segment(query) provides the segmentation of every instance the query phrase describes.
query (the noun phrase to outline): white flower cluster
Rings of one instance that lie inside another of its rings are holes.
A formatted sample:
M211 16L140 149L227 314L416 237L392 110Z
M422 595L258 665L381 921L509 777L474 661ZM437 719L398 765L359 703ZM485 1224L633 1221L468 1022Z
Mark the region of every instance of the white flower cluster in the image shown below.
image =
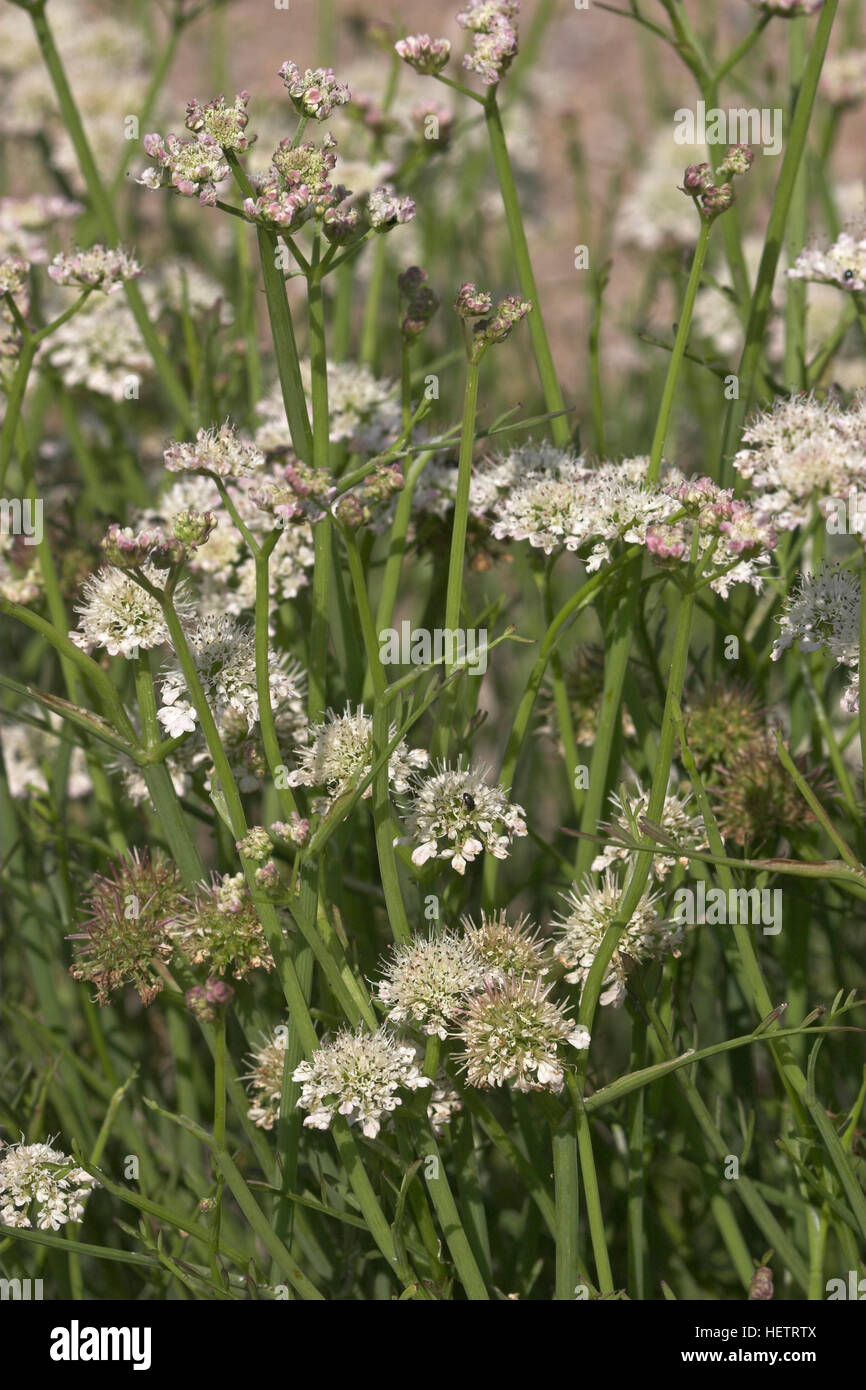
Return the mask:
M461 1023L461 1037L464 1043L463 1063L469 1085L484 1088L503 1085L507 1080L520 1092L544 1090L560 1091L564 1082L564 1064L559 1050L566 1043L579 1050L585 1050L590 1045L590 1035L585 1026L575 1024L568 1016L564 1007L549 998L553 986L544 984L540 977L511 977L500 987L490 985L468 1000Z
M98 1182L94 1176L75 1164L74 1160L54 1147L52 1142L26 1144L21 1143L9 1145L0 1140L0 1223L17 1228L30 1228L33 1224L28 1213L31 1204L37 1203L36 1226L42 1230L59 1230L65 1223L81 1221L84 1211L84 1203Z
M610 799L618 812L607 829L613 839L591 863L591 872L600 872L629 860L634 851L615 842L623 837L634 840L641 837L640 821L648 813L649 793L642 790L639 785L634 796L623 789L623 796L613 794ZM659 819L660 826L685 849L701 849L706 847L705 827L702 815L689 815L688 804L691 798L669 793L665 798L664 806ZM689 858L663 853L653 855L652 874L662 881L678 863L685 867L689 862Z
M78 629L69 633L72 641L86 652L101 646L112 656L135 657L140 649L145 650L161 645L170 639L160 603L136 582L130 575L115 567L103 567L84 581L81 592L82 602L74 607L80 618ZM163 588L167 573L145 564L141 572L156 589ZM183 590L179 589L174 596L175 607L182 619L191 619L192 608Z
M756 492L755 500L781 529L792 529L809 521L812 501L817 499L820 508L825 512L835 499L842 499L866 477L866 395L862 394L846 409L834 400L819 401L813 396L799 396L777 402L773 409L754 418L742 435L746 446L734 456L734 466L741 475L750 480Z
M347 362L328 362L328 371L330 440L333 444L345 440L353 452L372 453L381 452L400 432L400 408L392 383L375 377L366 367ZM262 423L256 432L256 445L267 452L285 451L292 447L280 386L277 382L270 392L256 407ZM311 400L312 374L309 359L303 359L299 365L307 399Z
M459 875L485 850L501 860L507 857L512 837L527 835L523 807L509 801L507 793L500 786L486 782L486 768L451 769L446 766L432 776L417 783L408 816L411 838L418 842L412 853L412 862L419 866L434 858L446 859Z
M554 947L555 955L567 969L566 980L583 988L606 930L616 918L623 890L607 869L598 887L587 877L563 896L569 905L568 913L558 918L558 931ZM625 997L626 957L639 962L678 954L683 935L682 927L664 921L657 910L658 896L644 892L613 954L602 983L601 1004L621 1005Z
M431 1085L431 1080L420 1073L413 1046L399 1045L383 1027L374 1032L344 1030L314 1053L310 1061L303 1061L293 1073L293 1079L302 1085L298 1106L308 1111L303 1125L321 1130L327 1130L336 1114L345 1116L349 1124L359 1124L365 1137L374 1138L378 1135L383 1119L402 1103L397 1091L402 1087L412 1091Z
M120 290L125 282L143 275L143 269L132 255L122 247L111 249L98 244L85 249L77 248L71 252L56 254L48 268L48 275L59 285L101 290L110 295Z
M245 441L238 433L236 427L227 420L220 426L199 429L194 442L172 443L164 453L165 466L171 472L199 472L222 478L229 477L238 478L258 475L265 464L264 455L252 444Z
M306 745L297 749L298 766L288 777L289 786L322 787L327 794L312 801L312 810L325 814L341 796L353 789L372 770L373 720L360 708L354 711L348 703L342 715L328 708L322 722L309 727L306 736ZM397 794L408 791L413 773L427 766L429 759L426 750L410 749L402 739L390 756L388 765L389 785ZM389 727L389 741L395 736L396 726ZM372 792L371 784L362 795L368 799Z
M679 510L676 501L659 488L643 486L647 463L645 459L632 459L590 467L584 459L545 444L517 449L504 468L519 471L518 481L497 502L493 511L492 535L498 539L527 540L547 554L562 548L575 552L594 540L586 566L592 572L610 557L611 544L620 538L630 543L645 543L648 528Z
M788 272L789 277L809 281L828 284L853 292L861 292L866 289L866 234L856 238L849 232L843 232L829 248L823 249L817 246L804 249L798 256L794 265Z
M860 588L858 579L837 567L831 567L825 564L817 575L800 575L798 586L788 598L785 612L780 619L781 634L774 643L772 658L776 660L797 641L804 652L826 649L836 663L852 672L852 680L842 696L842 707L848 714L859 711L859 654Z
M378 1001L387 1007L387 1020L392 1023L417 1022L428 1035L436 1034L444 1040L463 1006L466 996L484 987L488 967L467 936L446 930L435 935L414 937L409 941L395 946L377 988Z
M10 795L15 798L28 797L33 791L45 793L50 789L44 764L51 768L55 764L57 745L54 738L46 731L24 722L7 722L6 712L0 722L0 737L5 775ZM76 745L72 751L66 778L65 794L72 800L87 796L93 791L84 750ZM60 716L49 711L48 719L57 736L61 736L63 722Z
M256 679L255 630L230 614L204 616L189 626L186 637L206 698L218 724L235 715L245 722L247 733L260 718ZM162 679L161 692L163 705L157 716L170 738L196 728L198 717L189 699L186 679L181 670L177 668L169 671ZM273 706L299 696L297 668L290 666L287 656L272 651L269 657L268 681Z

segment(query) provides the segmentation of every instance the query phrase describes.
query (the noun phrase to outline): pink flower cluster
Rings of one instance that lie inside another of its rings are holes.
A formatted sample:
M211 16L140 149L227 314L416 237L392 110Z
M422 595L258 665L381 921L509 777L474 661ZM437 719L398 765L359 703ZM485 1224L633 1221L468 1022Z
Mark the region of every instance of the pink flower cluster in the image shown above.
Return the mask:
M216 202L216 185L228 177L230 170L221 146L213 136L202 130L192 140L182 140L172 133L164 138L154 133L144 135L143 143L145 151L156 163L156 168L147 168L136 181L141 185L155 189L171 186L184 196L196 196L203 205L213 206Z
M279 70L279 74L299 115L321 121L326 119L335 107L345 104L351 99L348 87L338 82L332 68L307 69L303 73L294 62L286 61Z
M512 23L519 11L519 0L473 0L469 7L457 13L457 21L461 27L474 33L473 48L463 59L463 66L468 70L476 72L486 85L497 85L518 52L518 35L516 25Z
M405 37L395 44L395 50L400 58L419 73L425 75L434 75L439 73L449 61L451 50L451 42L446 39L433 39L427 34Z
M723 575L749 556L754 556L758 563L766 563L777 542L777 535L770 518L743 499L734 497L733 490L721 488L708 477L698 477L667 485L662 490L678 502L686 513L684 517L654 524L647 529L646 538L647 549L660 561L688 559L696 526L699 532L699 555L703 572L711 570ZM754 576L744 571L741 578L751 583Z

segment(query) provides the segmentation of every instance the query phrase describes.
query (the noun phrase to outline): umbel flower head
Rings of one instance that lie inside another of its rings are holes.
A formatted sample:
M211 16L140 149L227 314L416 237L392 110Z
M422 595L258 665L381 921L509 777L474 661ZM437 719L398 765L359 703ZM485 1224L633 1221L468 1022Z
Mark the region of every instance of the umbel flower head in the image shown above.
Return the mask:
M471 0L470 4L456 15L459 26L474 33L472 51L463 58L463 67L479 75L485 85L496 85L510 66L518 50L518 35L515 21L519 10L519 0Z
M523 915L513 922L509 922L505 908L494 912L482 911L478 925L469 917L461 918L466 938L485 965L487 974L502 983L510 976L541 976L547 973L548 963L546 950L528 916Z
M229 176L230 169L220 145L213 136L202 130L193 139L183 140L173 134L162 137L155 133L146 134L142 141L145 152L155 163L155 167L147 168L136 181L141 185L154 189L171 186L181 195L190 197L197 196L201 204L212 206L217 202L217 185Z
M247 1088L252 1103L247 1113L250 1120L257 1126L270 1131L279 1119L285 1062L289 1033L288 1027L281 1024L269 1038L263 1038L261 1048L251 1056L252 1069L243 1079L248 1083Z
M324 788L326 795L313 801L312 810L325 814L339 797L354 789L372 768L373 720L360 708L354 711L348 703L343 713L338 715L333 709L326 710L323 722L310 726L305 746L297 749L299 767L288 775L288 785ZM426 767L429 759L426 750L409 749L402 739L390 756L388 766L389 784L396 793L407 792L413 772ZM389 742L396 733L396 725L389 727ZM370 785L362 795L368 799L373 789Z
M298 115L322 121L328 118L335 107L346 104L350 99L350 93L347 86L338 82L332 68L306 69L303 73L293 61L286 61L279 70L279 75L282 79Z
M302 1061L293 1074L293 1079L303 1085L297 1105L309 1112L304 1120L304 1126L326 1131L337 1114L344 1116L349 1124L360 1124L363 1134L370 1139L377 1136L384 1118L403 1102L397 1092L401 1087L412 1091L431 1085L431 1080L420 1073L413 1047L398 1044L384 1027L374 1032L341 1030L333 1040L326 1043L314 1053L310 1061Z
M822 69L819 87L821 94L833 105L839 107L849 107L858 105L866 99L866 49L860 48L842 52L826 60Z
M233 714L245 718L248 732L259 718L254 628L229 614L208 614L190 626L186 635L191 654L206 697L218 724ZM164 674L161 687L162 705L157 716L171 737L196 728L197 714L188 696L186 678L177 666ZM273 706L299 695L300 672L283 653L271 652L268 665L268 681Z
M772 659L778 660L787 648L798 642L803 651L827 650L837 664L856 674L842 697L842 707L848 714L859 710L859 653L860 587L857 579L837 566L832 568L825 563L817 575L801 575L797 587L788 598L785 611L779 619L781 633L774 643Z
M168 632L161 607L156 599L138 584L132 576L114 567L105 567L87 579L82 587L82 603L75 605L75 610L80 616L78 629L70 632L71 641L86 651L103 646L109 655L136 656L139 649L150 649L168 641ZM162 589L167 573L145 563L141 572L155 588ZM174 605L182 619L191 616L191 607L183 592L175 591Z
M780 759L775 739L772 735L765 735L733 755L719 771L718 783L710 788L720 832L723 838L748 853L761 854L777 854L781 842L801 837L815 819ZM826 776L824 765L810 766L805 754L793 758L800 774L820 799L825 801L833 795L833 785ZM848 686L843 699L850 698L855 686Z
M221 426L199 429L194 442L172 443L164 452L165 466L171 472L199 473L214 477L252 477L260 473L265 464L265 457L256 446L240 437L235 426L227 419Z
M387 1021L394 1023L419 1023L427 1035L437 1034L444 1040L466 996L483 987L487 971L484 962L469 939L447 929L433 936L415 935L409 941L395 946L377 987L378 1001L387 1007Z
M176 947L195 965L206 965L210 975L223 976L229 969L235 979L243 979L255 969L271 970L274 962L243 873L232 875L215 875L210 885L202 885L192 900L186 899L176 919Z
M95 875L90 891L83 900L85 914L77 930L67 938L73 942L74 959L69 971L73 978L96 985L96 1003L105 1005L113 992L128 984L134 986L144 1004L149 1005L164 986L155 963L169 961L174 952L173 928L181 901L181 881L175 866L157 849L153 851L133 849L128 856L114 860L108 873Z
M716 683L688 700L685 713L686 741L704 780L713 775L717 765L724 765L755 742L762 739L766 732L765 711L753 689L748 685L734 681L730 683Z
M143 270L132 254L121 247L109 250L99 243L86 249L76 248L72 252L56 254L48 267L48 274L57 284L99 290L107 294L111 294L121 289L124 282L143 275Z
M616 918L623 890L607 869L597 887L588 874L580 885L574 884L569 892L562 895L569 906L569 911L558 918L554 954L567 967L566 981L580 985L581 992L605 932ZM601 1004L621 1005L626 993L626 956L640 963L678 953L683 936L682 927L664 921L657 911L659 896L644 892L610 961L602 985Z
M507 1080L520 1092L543 1090L560 1091L564 1081L564 1063L560 1049L565 1042L582 1051L589 1046L590 1036L586 1027L573 1023L564 1007L549 998L553 986L538 977L510 977L502 987L491 984L468 1000L460 1022L459 1035L464 1044L462 1062L469 1084L479 1088L502 1086Z
M591 872L601 872L618 863L627 863L635 851L615 842L622 838L633 840L641 836L640 820L647 814L650 796L638 785L634 794L629 794L624 787L621 795L613 794L610 799L617 813L611 823L602 827L611 836L611 840L591 864ZM683 797L671 792L666 796L658 824L685 850L706 848L705 827L702 815L691 815L688 810L690 795ZM689 862L688 857L677 857L670 852L653 855L651 872L656 879L663 880L678 863L685 868Z
M523 807L509 801L506 790L486 780L487 768L483 766L452 769L444 765L432 777L416 781L408 818L411 839L418 841L411 857L413 863L419 866L434 858L448 860L455 871L463 875L467 866L486 850L501 860L507 857L512 837L527 835Z
M99 1182L94 1176L76 1164L74 1159L54 1147L54 1142L25 1144L22 1137L21 1143L10 1144L0 1139L0 1223L15 1228L30 1228L33 1224L29 1214L31 1206L35 1207L36 1225L39 1230L57 1230L67 1223L80 1221L84 1213L84 1203Z
M451 42L446 39L433 39L427 34L409 36L398 41L394 46L395 50L400 58L419 73L425 75L435 74L441 71L449 61L451 50Z
M202 132L213 139L224 150L245 151L258 139L256 135L249 136L245 133L249 118L246 110L250 93L242 91L235 96L233 106L227 106L223 94L203 106L194 98L187 103L186 127L196 135Z
M809 521L814 500L825 515L833 508L834 500L844 498L866 478L866 395L861 393L847 409L833 399L819 401L814 395L801 395L777 402L772 410L756 415L742 434L745 446L734 456L734 468L754 485L756 501L780 529L790 529Z
M788 277L807 281L830 284L851 292L861 292L866 290L866 235L855 238L850 232L843 232L827 250L816 247L804 249L799 255L793 267L788 270Z

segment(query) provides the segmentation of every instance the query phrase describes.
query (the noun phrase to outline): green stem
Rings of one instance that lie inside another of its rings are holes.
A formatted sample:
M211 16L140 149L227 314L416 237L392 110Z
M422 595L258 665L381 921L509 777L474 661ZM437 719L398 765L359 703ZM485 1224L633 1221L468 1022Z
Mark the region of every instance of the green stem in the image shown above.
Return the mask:
M699 234L673 348L671 354L660 407L651 448L647 479L649 485L657 484L674 401L677 383L688 339L694 305L702 274L711 226L711 221L702 219Z
M533 310L528 319L529 329L547 411L556 416L550 422L553 441L560 449L569 446L570 432L564 404L548 340L524 228L519 201L496 95L496 87L492 87L484 103L485 120L500 188L518 280L523 298L532 302Z

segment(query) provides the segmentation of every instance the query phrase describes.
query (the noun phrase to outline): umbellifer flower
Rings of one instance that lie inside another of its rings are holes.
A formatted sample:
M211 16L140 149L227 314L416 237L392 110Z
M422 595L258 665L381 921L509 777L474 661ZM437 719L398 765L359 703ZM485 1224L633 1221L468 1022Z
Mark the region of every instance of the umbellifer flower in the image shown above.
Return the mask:
M184 196L197 196L201 204L213 206L217 202L216 185L229 176L230 169L220 144L204 130L193 139L185 141L170 133L164 139L155 133L146 134L142 141L145 151L155 162L155 167L147 168L137 180L139 184L154 189L169 186Z
M502 982L509 976L544 975L548 967L545 948L539 938L538 929L534 929L528 915L521 916L514 922L509 922L505 910L501 909L493 913L482 910L480 922L477 926L470 917L462 918L466 939L485 963L487 973Z
M419 841L412 853L412 862L420 866L432 858L449 860L453 869L462 875L468 864L486 850L501 860L507 857L512 837L527 834L523 807L509 801L506 790L486 782L486 767L451 769L444 765L434 776L417 782L408 820L412 838Z
M426 1035L436 1034L444 1040L467 995L483 987L487 971L484 962L467 937L446 930L434 936L415 935L409 942L396 944L377 987L378 1001L388 1007L387 1020L393 1023L412 1022L421 1024Z
M647 814L650 796L638 785L633 795L623 789L623 796L613 794L610 799L618 814L611 823L602 827L612 838L591 864L592 873L610 868L618 862L627 862L635 851L615 842L622 838L635 839L641 836L641 819ZM701 849L706 847L705 828L702 815L690 815L687 808L690 796L683 797L671 792L666 796L658 824L685 849ZM672 853L660 853L653 856L651 873L662 881L678 863L685 868L689 862L688 857L677 857Z
M469 6L458 13L457 20L462 28L472 31L474 35L472 51L463 58L463 66L468 70L476 72L486 85L497 85L518 52L518 35L515 20L519 10L518 0L472 0Z
M12 1145L0 1139L0 1222L14 1228L30 1228L33 1224L28 1214L31 1204L36 1204L36 1226L41 1230L57 1230L67 1223L80 1221L84 1213L84 1203L99 1182L94 1176L76 1164L74 1159L54 1147L53 1142L26 1144L22 1142Z
M134 848L128 856L114 861L108 874L94 876L93 885L84 901L86 915L68 939L74 942L74 960L69 972L74 979L87 981L97 986L96 1003L107 1004L113 992L131 983L146 1006L150 1004L164 986L155 962L168 962L175 950L172 930L180 904L181 881L175 866L158 850L140 852Z
M431 1085L431 1080L420 1073L413 1047L398 1044L383 1027L374 1033L342 1031L315 1052L310 1061L302 1061L293 1074L293 1080L303 1084L298 1106L309 1112L304 1120L305 1127L327 1130L336 1114L344 1115L350 1125L359 1123L365 1137L376 1138L385 1117L403 1102L396 1092L402 1087L413 1091Z
M326 711L322 722L309 728L307 746L297 749L299 766L287 779L290 786L321 787L327 794L314 800L312 810L325 814L339 797L352 790L369 773L372 766L373 720L361 709L353 710L348 703L343 713L339 715L332 709ZM398 793L408 791L413 773L427 766L429 756L425 750L408 748L402 740L390 755L388 767L389 785ZM396 732L396 725L389 727L389 742ZM373 789L369 785L362 796L369 798Z
M210 885L201 885L193 900L187 899L176 920L176 945L194 965L206 965L210 974L222 977L228 969L236 979L243 979L255 969L272 970L273 959L243 873L235 875L215 875Z
M74 606L80 617L78 629L69 633L70 639L87 652L95 647L104 647L109 655L136 656L139 649L148 649L168 642L168 632L160 604L129 575L114 567L105 567L87 579L82 587L82 603ZM163 588L166 573L145 564L141 572L157 588ZM189 603L176 591L174 598L175 607L182 617L189 616L191 609Z
M580 887L576 884L563 896L571 909L567 914L558 918L558 932L554 946L554 954L567 968L566 980L580 985L582 990L596 954L607 929L616 918L623 890L607 870L598 887L587 874ZM626 956L638 962L678 954L683 935L682 928L664 921L657 912L658 896L644 892L615 950L604 977L600 1003L620 1006L625 996Z
M345 104L351 99L348 87L338 82L332 68L306 69L303 73L294 62L286 61L279 70L279 74L299 115L321 121L326 119L335 107Z
M199 429L194 442L172 443L164 452L165 467L172 472L194 472L222 478L256 476L265 466L265 457L256 446L239 437L236 427L227 420L221 426Z
M866 290L866 235L856 238L850 232L842 232L832 246L825 250L818 247L804 249L799 255L793 267L788 270L788 277L813 282L831 284L848 291L859 292Z
M386 232L396 225L406 223L414 218L416 210L415 203L409 196L398 196L392 185L386 184L372 190L368 197L366 209L371 228L379 232Z
M119 290L125 282L143 275L143 269L131 254L121 247L110 249L98 244L85 249L77 248L70 252L56 254L48 268L48 274L56 283L66 286L75 285L85 288L97 289L107 294L111 294Z
M470 1085L481 1088L500 1086L509 1080L519 1092L546 1090L560 1091L564 1082L564 1061L560 1049L565 1042L582 1051L589 1046L590 1036L586 1027L573 1023L563 1006L549 998L553 987L538 977L509 978L502 988L490 985L468 1001L460 1023L459 1035L464 1044L462 1063Z
M435 74L441 71L449 61L451 50L451 42L446 39L433 39L427 34L406 37L398 41L394 46L399 57L418 72L425 75Z
M249 119L246 109L249 99L249 92L242 91L234 97L234 106L227 106L223 94L203 106L195 99L191 99L187 105L186 127L195 134L203 132L215 140L222 149L245 151L257 140L257 135L247 136L245 132Z
M247 1087L252 1103L247 1113L250 1120L257 1126L270 1131L279 1119L285 1062L289 1033L288 1027L281 1025L270 1038L264 1038L260 1049L252 1055L252 1069L243 1079L249 1083Z
M859 655L860 587L858 579L837 566L833 568L825 564L817 575L800 575L798 586L787 600L786 610L779 620L781 631L773 646L772 659L777 660L796 640L803 651L827 650L837 664L854 672L853 680L842 697L842 707L848 714L859 710Z

